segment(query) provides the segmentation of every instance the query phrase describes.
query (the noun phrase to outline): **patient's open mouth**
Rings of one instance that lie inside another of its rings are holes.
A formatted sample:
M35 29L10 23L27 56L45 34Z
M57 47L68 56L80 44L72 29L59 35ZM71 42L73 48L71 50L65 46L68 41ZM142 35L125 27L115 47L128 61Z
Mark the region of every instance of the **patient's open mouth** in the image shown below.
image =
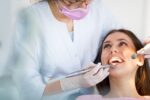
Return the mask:
M109 60L109 64L113 66L114 66L123 62L124 62L123 59L122 59L119 57L113 57Z

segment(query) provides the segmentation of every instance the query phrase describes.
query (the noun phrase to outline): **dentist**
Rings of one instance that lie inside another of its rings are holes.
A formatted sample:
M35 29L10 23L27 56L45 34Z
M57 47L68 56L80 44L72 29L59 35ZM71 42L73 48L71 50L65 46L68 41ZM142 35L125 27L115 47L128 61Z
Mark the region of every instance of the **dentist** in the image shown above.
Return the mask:
M102 81L106 77L108 76L108 68L103 69L101 64L89 64L94 61L100 44L99 44L102 39L106 34L106 33L112 29L120 28L120 25L115 21L113 17L105 8L102 4L100 0L43 0L22 11L21 12L17 20L16 32L15 39L14 62L13 78L17 86L22 100L42 100L40 99L49 100L74 100L78 96L84 94L93 94L94 91L93 86ZM67 75L75 71L85 68L89 68L92 67L90 71L84 74L72 77L66 78Z

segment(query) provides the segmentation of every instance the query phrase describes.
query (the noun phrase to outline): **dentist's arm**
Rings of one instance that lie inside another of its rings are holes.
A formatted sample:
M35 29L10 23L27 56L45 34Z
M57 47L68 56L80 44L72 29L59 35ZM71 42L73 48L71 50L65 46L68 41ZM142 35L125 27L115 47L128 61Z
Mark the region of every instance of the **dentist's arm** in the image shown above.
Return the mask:
M94 86L100 82L104 79L109 75L109 71L108 73L109 68L101 68L102 66L101 64L95 65L94 64L92 65L96 67L92 68L89 72L87 72L84 74L76 76L65 78L61 80L56 81L52 83L48 83L46 86L44 93L44 95L51 95L51 94L63 91L66 91L78 88L86 88ZM89 67L91 67L90 65Z

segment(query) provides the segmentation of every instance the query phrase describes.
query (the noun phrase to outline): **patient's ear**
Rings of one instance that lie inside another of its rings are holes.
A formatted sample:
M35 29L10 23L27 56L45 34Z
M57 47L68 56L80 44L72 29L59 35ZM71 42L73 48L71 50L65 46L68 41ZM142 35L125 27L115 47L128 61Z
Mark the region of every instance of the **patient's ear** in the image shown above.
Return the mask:
M142 55L138 55L137 62L138 67L139 66L143 66L144 62L144 56Z

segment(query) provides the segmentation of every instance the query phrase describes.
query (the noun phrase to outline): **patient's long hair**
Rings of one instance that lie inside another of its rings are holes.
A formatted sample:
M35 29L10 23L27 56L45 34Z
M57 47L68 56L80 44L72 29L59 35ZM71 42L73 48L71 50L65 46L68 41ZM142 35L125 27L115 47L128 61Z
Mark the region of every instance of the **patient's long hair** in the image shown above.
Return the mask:
M146 58L144 61L144 65L138 68L137 72L136 73L135 82L136 88L138 93L143 96L144 95L150 95L150 68L148 62L148 61ZM134 35L134 33L128 30L124 29L115 29L117 30L113 30L108 33L104 38L102 42L102 44L99 49L98 54L96 58L95 63L101 62L101 56L103 43L107 37L111 34L115 33L116 32L121 32L125 34L130 37L136 49L137 50L141 49L143 46L139 39ZM106 95L110 90L109 78L108 77L105 79L96 86L98 90L101 95Z

